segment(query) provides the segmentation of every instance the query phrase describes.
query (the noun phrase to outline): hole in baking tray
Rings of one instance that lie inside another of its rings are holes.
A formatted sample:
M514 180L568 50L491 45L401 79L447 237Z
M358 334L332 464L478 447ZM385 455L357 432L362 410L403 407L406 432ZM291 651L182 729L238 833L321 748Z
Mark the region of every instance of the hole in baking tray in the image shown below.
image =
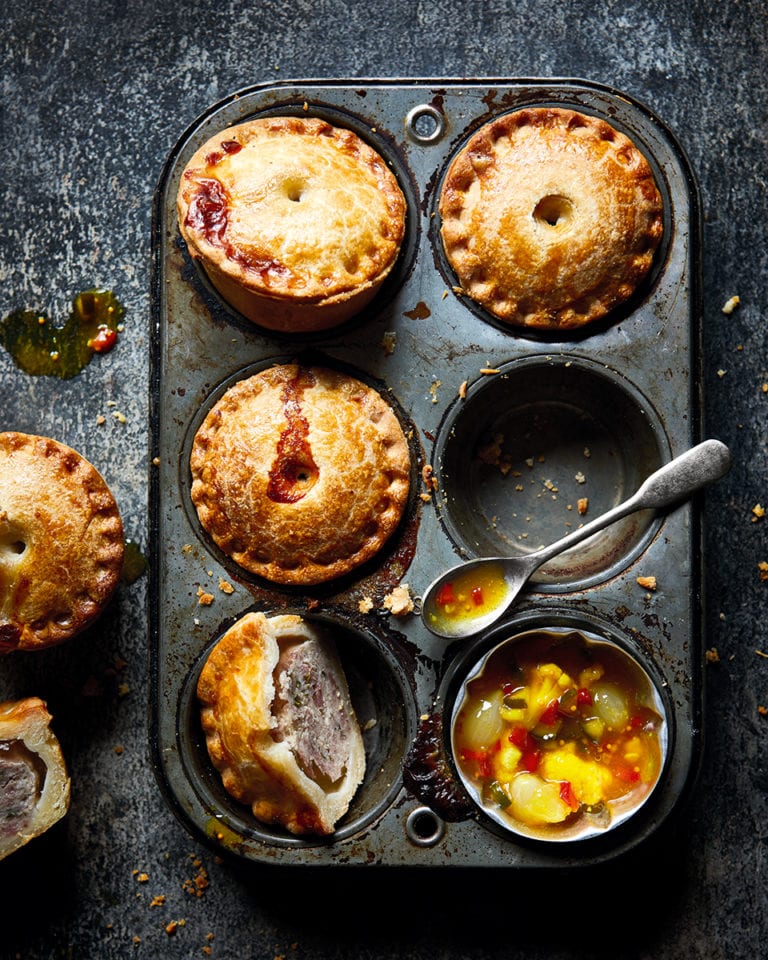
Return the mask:
M434 846L441 840L445 832L445 824L429 807L419 807L410 812L406 820L406 834L410 842L417 846L424 847Z
M423 104L413 108L407 115L405 122L406 130L410 137L417 142L425 144L437 142L443 135L445 131L445 119L443 114L433 106L428 104Z
M559 195L548 195L539 200L533 212L534 218L538 221L553 227L557 226L561 221L569 218L572 212L572 205L570 200L566 197Z
M659 421L647 401L630 383L609 368L577 358L528 358L501 366L499 373L477 381L447 413L438 435L434 462L439 470L440 516L449 537L469 556L525 556L556 540L630 496L667 457L668 447ZM545 589L597 582L624 568L651 538L657 522L652 511L642 511L626 517L543 565L531 579Z
M415 704L408 679L392 649L391 641L357 629L344 618L329 614L303 615L306 620L333 638L343 667L356 715L360 724L366 755L366 772L345 816L341 818L333 834L327 837L292 835L281 828L262 823L252 816L250 808L238 802L225 791L219 774L211 762L200 720L200 710L196 692L198 678L213 644L203 654L188 675L181 692L177 724L178 738L185 774L211 818L211 831L217 833L216 823L242 838L280 846L309 846L338 842L356 833L386 811L401 788L402 764L417 725Z

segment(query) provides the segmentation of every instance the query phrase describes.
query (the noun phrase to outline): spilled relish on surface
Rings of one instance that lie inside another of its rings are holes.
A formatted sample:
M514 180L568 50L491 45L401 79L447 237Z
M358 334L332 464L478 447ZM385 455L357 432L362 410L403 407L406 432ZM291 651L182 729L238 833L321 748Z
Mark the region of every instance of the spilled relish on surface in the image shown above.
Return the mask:
M61 326L56 325L42 312L31 310L17 310L0 320L0 345L9 353L17 367L31 375L55 377L68 380L80 373L88 364L94 355L107 353L115 346L125 309L110 290L90 289L79 293L74 297L70 314Z
M430 615L434 624L440 619L452 622L472 619L486 614L497 608L504 602L507 595L507 586L502 566L493 564L484 564L476 569L458 573L455 577L442 586L435 597L435 605L440 613Z
M661 735L664 721L654 706L651 685L644 672L618 649L606 644L591 646L579 632L557 634L539 630L494 651L482 673L468 683L465 702L458 713L453 732L455 757L465 778L476 786L484 807L515 825L549 835L588 819L591 827L609 827L617 806L636 808L657 782L663 761Z

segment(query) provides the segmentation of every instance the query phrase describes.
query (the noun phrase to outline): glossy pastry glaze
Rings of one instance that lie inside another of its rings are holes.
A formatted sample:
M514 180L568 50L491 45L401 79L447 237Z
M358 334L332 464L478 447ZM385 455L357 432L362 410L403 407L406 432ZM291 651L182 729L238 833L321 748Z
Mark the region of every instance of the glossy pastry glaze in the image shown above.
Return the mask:
M346 320L369 302L393 267L398 256L405 230L405 201L396 179L380 155L353 133L316 118L272 117L251 120L219 133L197 151L183 170L177 201L180 230L192 257L199 259L214 286L229 303L253 321L268 328L292 331L320 330Z
M628 138L601 119L568 109L543 107L515 111L491 121L474 134L451 163L440 196L441 233L447 257L457 275L463 292L507 324L548 330L576 328L604 317L610 310L628 299L648 272L662 234L662 202L652 171L643 154Z
M203 527L225 553L250 572L280 584L316 584L350 573L378 553L399 524L407 502L410 482L410 457L407 441L394 411L377 391L348 375L329 369L288 364L273 366L231 387L207 416L196 434L190 460L192 479L191 495Z
M124 554L123 528L116 501L99 472L75 450L52 439L14 432L0 433L0 652L40 649L65 640L87 627L103 610L119 582Z

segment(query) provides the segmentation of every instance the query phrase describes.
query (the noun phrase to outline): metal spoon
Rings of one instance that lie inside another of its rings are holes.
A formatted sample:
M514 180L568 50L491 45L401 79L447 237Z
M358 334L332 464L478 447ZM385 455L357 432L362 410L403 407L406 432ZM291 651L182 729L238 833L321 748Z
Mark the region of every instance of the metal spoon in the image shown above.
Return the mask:
M723 476L731 465L730 451L726 445L714 438L703 442L675 458L648 477L633 496L547 547L523 557L478 558L457 565L434 580L423 596L421 615L425 626L435 635L453 639L471 636L485 629L501 617L518 595L530 577L542 564L630 513L643 509L658 509L672 505ZM489 609L483 604L477 616L463 613L457 616L447 615L437 602L438 595L459 576L482 571L487 575L498 580L498 601Z

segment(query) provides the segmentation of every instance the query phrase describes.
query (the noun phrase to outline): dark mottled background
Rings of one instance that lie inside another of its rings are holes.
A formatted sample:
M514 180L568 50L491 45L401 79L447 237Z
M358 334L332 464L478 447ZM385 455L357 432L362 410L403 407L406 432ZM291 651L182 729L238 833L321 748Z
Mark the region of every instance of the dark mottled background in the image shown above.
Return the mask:
M768 928L766 850L768 831L768 720L757 709L768 702L768 641L764 636L767 583L760 582L758 563L768 559L765 518L753 523L752 507L768 501L765 476L768 351L765 224L768 220L766 148L768 16L763 0L612 0L339 2L323 0L165 4L143 0L4 1L0 7L0 314L31 307L63 320L75 292L92 285L113 288L126 306L125 331L116 350L68 382L26 377L0 354L0 426L51 435L76 447L104 471L118 499L128 535L146 552L150 214L154 186L173 143L208 105L238 89L275 78L406 76L584 77L623 89L651 107L678 135L700 180L704 211L704 412L707 431L731 445L736 463L728 479L706 493L707 605L705 646L719 651L719 662L707 665L706 748L701 779L684 818L647 850L600 870L574 875L366 870L326 874L223 863L187 835L164 806L149 765L146 716L147 660L146 577L121 590L118 601L96 629L57 650L0 663L0 694L11 697L36 694L47 698L74 779L71 811L58 827L0 865L0 956L31 958L202 957L207 946L214 958L384 958L596 957L683 960L765 956ZM742 297L739 310L727 317L720 308L734 293ZM203 869L210 883L197 897L188 888ZM172 920L185 921L171 936L164 928Z

